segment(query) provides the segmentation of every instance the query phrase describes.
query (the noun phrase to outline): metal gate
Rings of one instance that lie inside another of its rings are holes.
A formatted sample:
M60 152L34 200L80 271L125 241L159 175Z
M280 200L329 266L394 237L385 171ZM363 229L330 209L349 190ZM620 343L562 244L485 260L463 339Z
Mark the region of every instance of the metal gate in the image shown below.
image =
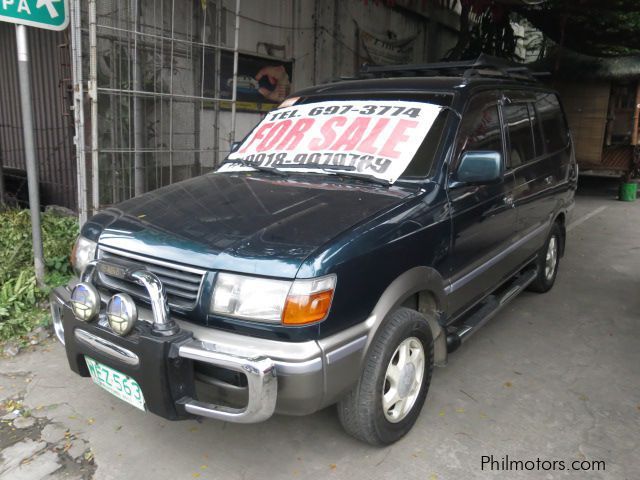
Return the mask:
M84 223L89 212L143 193L214 169L227 152L235 136L239 17L240 0L72 0L71 23L74 95L80 219ZM233 69L232 83L221 85L219 72L222 68ZM221 122L231 127L225 133L220 131ZM232 65L222 65L226 61L233 61Z

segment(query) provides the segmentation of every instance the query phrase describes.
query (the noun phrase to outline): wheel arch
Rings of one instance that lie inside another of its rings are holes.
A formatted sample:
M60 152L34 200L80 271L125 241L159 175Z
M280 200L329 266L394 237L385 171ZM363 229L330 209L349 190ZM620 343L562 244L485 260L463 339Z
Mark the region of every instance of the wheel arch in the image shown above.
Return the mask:
M434 342L434 361L437 366L445 366L447 361L446 332L440 321L446 311L447 301L444 286L444 281L439 273L431 267L418 266L406 271L391 282L380 297L367 320L370 328L365 347L365 355L368 350L379 329L384 326L385 318L399 307L404 306L415 310L425 317L429 324Z
M445 366L447 361L446 332L441 323L444 314L447 310L447 301L442 277L434 268L419 266L410 269L401 274L390 283L379 298L366 320L328 338L319 340L318 344L325 358L325 394L321 403L323 407L336 402L354 387L362 371L364 362L377 334L384 325L390 314L407 302L415 302L415 309L428 321L434 343L434 365Z

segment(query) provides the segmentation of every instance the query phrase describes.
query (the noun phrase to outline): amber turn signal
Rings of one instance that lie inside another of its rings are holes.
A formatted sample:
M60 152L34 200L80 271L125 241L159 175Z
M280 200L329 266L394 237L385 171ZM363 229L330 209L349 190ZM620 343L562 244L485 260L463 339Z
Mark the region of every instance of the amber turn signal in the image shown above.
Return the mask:
M293 284L286 299L282 316L282 325L304 325L321 321L325 319L328 315L331 305L336 284L336 275L328 275L328 276L311 279L297 279Z
M289 296L286 301L284 310L282 323L286 325L302 325L317 322L325 319L329 311L331 305L333 294L333 290L330 290L309 295L303 295Z

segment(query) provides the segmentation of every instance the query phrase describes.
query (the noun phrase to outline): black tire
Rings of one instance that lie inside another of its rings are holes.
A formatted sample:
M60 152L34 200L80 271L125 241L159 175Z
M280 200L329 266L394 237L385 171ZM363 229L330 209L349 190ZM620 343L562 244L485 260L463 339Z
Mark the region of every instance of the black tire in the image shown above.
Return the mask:
M347 433L360 440L373 445L385 445L393 443L403 437L414 425L425 401L429 386L433 369L433 339L428 321L416 311L406 308L399 308L388 317L380 328L365 358L363 371L357 385L338 405L338 413L340 421ZM387 388L386 379L387 369L397 349L402 342L413 337L421 342L424 355L424 369L419 392L405 417L394 423L388 420L383 410L382 397L383 387Z
M562 231L558 223L554 224L544 245L539 253L537 263L538 273L536 279L529 285L528 290L539 293L544 293L550 290L553 286L558 272L559 260L561 255L563 238ZM549 253L549 248L553 238L555 239L556 251L552 275L547 275L547 260Z

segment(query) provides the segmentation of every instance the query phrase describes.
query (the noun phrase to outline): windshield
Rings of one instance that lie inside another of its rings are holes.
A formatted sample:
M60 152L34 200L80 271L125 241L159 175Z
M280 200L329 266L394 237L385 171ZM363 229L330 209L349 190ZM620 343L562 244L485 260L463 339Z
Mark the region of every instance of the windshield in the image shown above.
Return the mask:
M422 102L398 100L342 100L305 103L275 110L267 114L236 150L229 155L218 171L242 171L254 168L315 172L338 174L348 172L377 179L390 184L396 181L405 171L423 143L443 109L441 105Z

